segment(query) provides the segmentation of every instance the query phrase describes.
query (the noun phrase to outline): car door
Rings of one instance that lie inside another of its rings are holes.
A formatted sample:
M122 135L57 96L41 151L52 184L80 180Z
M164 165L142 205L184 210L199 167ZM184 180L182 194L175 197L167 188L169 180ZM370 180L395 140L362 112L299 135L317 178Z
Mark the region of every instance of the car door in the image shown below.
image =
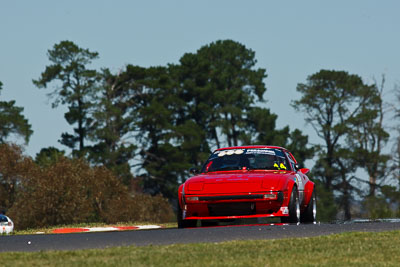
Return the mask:
M297 186L299 193L299 202L302 203L303 203L304 197L304 191L305 185L308 179L306 175L305 175L301 172L297 168L295 161L292 155L285 151L285 154L291 166L292 170L294 170L295 174L295 182L297 185Z

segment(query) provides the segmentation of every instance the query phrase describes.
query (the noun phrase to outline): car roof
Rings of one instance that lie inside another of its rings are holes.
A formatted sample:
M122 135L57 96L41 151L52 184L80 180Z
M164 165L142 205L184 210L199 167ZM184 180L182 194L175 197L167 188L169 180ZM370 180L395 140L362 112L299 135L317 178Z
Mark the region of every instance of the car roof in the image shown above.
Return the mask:
M216 149L215 151L225 150L236 149L240 149L259 148L263 148L280 149L286 151L287 151L287 149L282 147L277 146L265 145L248 145L246 146L241 146L227 147Z

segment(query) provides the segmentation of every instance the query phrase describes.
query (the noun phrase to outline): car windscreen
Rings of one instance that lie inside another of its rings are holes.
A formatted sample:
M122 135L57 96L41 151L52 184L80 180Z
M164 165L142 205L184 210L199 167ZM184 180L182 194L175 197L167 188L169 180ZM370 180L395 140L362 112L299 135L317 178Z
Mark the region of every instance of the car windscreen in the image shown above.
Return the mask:
M254 149L247 148L249 149L232 149L215 151L204 164L201 172L225 171L232 170L290 170L291 168L283 152L279 149L261 148Z
M0 222L8 222L8 220L6 216L2 215L0 215Z

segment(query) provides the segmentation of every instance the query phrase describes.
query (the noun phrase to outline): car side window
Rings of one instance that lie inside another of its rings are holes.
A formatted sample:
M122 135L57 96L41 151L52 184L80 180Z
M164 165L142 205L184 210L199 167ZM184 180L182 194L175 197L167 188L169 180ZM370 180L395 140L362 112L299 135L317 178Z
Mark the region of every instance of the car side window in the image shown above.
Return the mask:
M292 170L297 171L296 169L296 165L291 156L286 152L285 153L285 154L288 159L291 166Z
M277 164L278 169L289 170L290 170L290 164L289 166L288 161L283 151L279 149L275 149L275 160Z

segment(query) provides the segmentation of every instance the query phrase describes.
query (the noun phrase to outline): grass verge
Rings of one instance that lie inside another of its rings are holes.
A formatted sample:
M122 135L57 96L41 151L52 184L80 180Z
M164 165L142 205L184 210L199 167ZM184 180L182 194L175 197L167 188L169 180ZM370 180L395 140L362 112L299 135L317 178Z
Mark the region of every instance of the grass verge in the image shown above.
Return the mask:
M123 266L251 266L399 266L400 258L399 250L400 244L400 230L391 232L371 233L345 233L319 237L253 241L236 241L220 243L182 244L164 246L126 247L121 247L98 250L66 251L58 251L27 253L0 253L0 261L3 266Z

